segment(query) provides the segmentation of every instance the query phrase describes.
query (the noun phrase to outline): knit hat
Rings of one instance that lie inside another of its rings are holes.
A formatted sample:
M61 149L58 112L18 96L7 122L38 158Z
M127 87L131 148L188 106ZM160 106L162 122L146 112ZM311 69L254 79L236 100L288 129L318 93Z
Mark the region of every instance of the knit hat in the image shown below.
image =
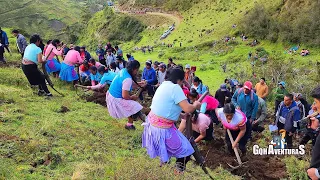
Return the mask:
M252 83L249 81L247 81L245 82L243 87L247 89L252 90Z
M186 69L190 69L191 67L188 63L185 67Z
M146 60L146 65L152 66L150 65L152 65L152 61L151 63L149 59L147 62Z

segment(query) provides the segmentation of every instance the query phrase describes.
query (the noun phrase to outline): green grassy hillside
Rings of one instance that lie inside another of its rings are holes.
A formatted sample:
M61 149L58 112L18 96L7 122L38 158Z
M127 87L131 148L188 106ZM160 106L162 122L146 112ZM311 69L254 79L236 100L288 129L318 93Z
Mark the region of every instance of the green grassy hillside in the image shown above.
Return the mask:
M80 98L70 85L54 80L55 87L67 96L65 97L56 96L49 100L34 95L20 68L8 67L1 67L0 78L0 179L123 179L168 179L206 179L207 177L198 166L191 163L187 166L191 169L181 177L173 177L173 163L159 169L159 159L150 160L145 150L141 148L141 133L142 129L141 122L136 123L137 130L133 132L124 129L125 120L116 120L110 117L106 108ZM241 179L218 167L210 173L218 179Z
M189 9L185 11L180 11L180 16L171 15L175 17L183 17L182 21L177 26L175 30L164 40L159 40L160 36L172 24L168 23L163 26L159 26L155 28L148 28L141 34L143 38L138 43L132 42L126 43L122 45L125 50L133 52L138 59L145 60L149 58L166 62L168 57L174 57L178 63L196 65L200 69L197 73L211 89L217 89L222 82L224 78L236 78L243 82L249 79L254 82L258 82L260 77L267 77L269 86L273 87L277 80L283 80L288 81L289 89L293 91L298 91L308 94L310 91L309 86L314 87L312 84L316 84L316 78L318 66L316 63L320 56L318 47L307 43L301 43L301 46L297 53L288 55L287 50L291 47L298 45L298 43L292 43L291 40L283 41L283 35L275 30L278 41L274 42L267 39L258 38L260 44L251 48L250 43L254 40L256 33L248 34L244 30L244 24L251 21L253 27L262 17L258 16L254 19L253 13L258 4L263 4L266 13L279 21L288 17L297 16L305 14L308 8L313 7L308 0L301 2L300 4L296 1L287 1L277 0L272 2L263 0L255 1L243 0L239 1L235 0L217 1L204 0L194 5ZM288 69L277 78L273 80L272 63L263 64L259 61L255 61L256 65L254 69L255 77L252 76L252 70L251 61L254 59L248 59L249 52L259 54L259 60L262 56L270 59L270 63L274 58L278 61L283 61L292 67ZM138 51L134 51L133 47L147 46L148 45L155 46L155 53L145 55ZM300 51L304 48L308 48L311 52L310 56L303 57L299 55ZM308 67L313 73L291 75L293 73L304 71ZM239 38L241 33L245 33L249 37L248 41L243 41ZM227 64L227 73L222 73L221 65ZM235 37L235 40L225 43L225 37ZM297 77L303 79L307 79L311 81L296 81ZM167 48L166 44L173 44L174 48ZM313 42L317 42L317 38L310 38ZM131 14L132 18L138 15ZM302 26L299 31L304 31ZM259 53L260 50L266 53ZM302 7L299 11L294 11ZM147 13L144 17L149 17ZM179 47L181 42L183 47ZM232 27L235 23L236 27ZM256 30L260 30L258 26ZM303 37L303 33L299 34Z
M79 43L87 46L93 50L98 44L104 44L109 41L114 43L112 44L117 44L129 41L139 41L141 38L140 33L144 30L145 26L138 19L128 16L119 14L115 14L112 9L107 7L102 11L97 12L90 20L86 29L84 30L79 39Z
M80 1L72 0L59 0L55 1L49 0L23 0L17 1L11 0L13 1L0 1L0 17L1 15L0 23L2 27L6 27L15 28L22 30L26 35L37 33L41 35L46 39L58 38L63 39L67 42L76 40L76 38L70 35L77 35L82 28L86 19L86 18L90 18L90 13L92 13L102 9L106 4L106 2L101 0L90 1L84 0Z

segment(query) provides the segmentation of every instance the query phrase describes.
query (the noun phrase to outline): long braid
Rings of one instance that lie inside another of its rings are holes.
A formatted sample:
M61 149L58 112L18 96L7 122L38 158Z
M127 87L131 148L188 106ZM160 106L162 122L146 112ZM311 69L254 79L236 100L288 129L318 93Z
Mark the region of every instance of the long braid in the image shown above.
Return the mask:
M136 80L136 78L132 73L134 69L139 69L140 65L140 63L136 60L132 60L134 61L131 61L128 63L127 68L126 68L132 79L134 83L135 83L139 86L138 87L142 88L144 87L140 86Z

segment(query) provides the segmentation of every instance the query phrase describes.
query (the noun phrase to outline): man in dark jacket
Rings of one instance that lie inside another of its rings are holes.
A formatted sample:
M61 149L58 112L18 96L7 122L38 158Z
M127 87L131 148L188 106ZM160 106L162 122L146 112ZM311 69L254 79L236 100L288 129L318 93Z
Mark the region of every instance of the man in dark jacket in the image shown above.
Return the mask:
M312 180L316 180L320 179L320 174L319 176L320 170L320 140L319 136L318 136L315 144L312 151L312 157L310 167L307 171L308 175ZM314 99L315 103L315 107L317 108L318 113L320 113L320 86L319 86L315 89L314 89L311 95ZM314 118L313 120L315 120Z
M8 38L6 32L1 29L1 26L0 29L0 37L1 39L0 40L4 48L8 50L7 51L11 54L11 52L9 48L9 43Z
M28 44L25 37L24 36L20 34L18 30L14 30L12 31L13 35L14 36L18 39L16 41L18 50L22 57L23 59L25 48L26 48Z
M146 66L143 71L142 76L142 80L145 81L146 81L147 85L145 88L148 92L149 97L150 96L153 96L155 92L155 86L157 83L157 78L155 70L150 66L153 64L149 61L147 61L146 64ZM142 92L139 97L142 101L143 99Z
M221 88L217 90L215 94L215 98L219 101L219 107L224 107L225 102L226 98L231 98L231 94L229 90L227 90L226 84L223 84L219 87Z
M288 94L284 96L284 101L280 103L278 110L276 114L276 124L278 128L279 132L284 129L286 133L285 134L285 139L288 148L292 148L293 143L292 142L292 137L295 132L297 128L298 120L300 120L300 111L296 103L293 99L293 95L292 94Z

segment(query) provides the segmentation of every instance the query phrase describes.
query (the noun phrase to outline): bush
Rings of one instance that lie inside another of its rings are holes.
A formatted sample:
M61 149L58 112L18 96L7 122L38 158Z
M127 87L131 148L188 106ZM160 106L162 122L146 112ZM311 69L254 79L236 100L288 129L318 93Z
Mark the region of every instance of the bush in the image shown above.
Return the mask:
M199 69L201 70L199 71L206 71L207 69L207 65L206 64L202 64Z

